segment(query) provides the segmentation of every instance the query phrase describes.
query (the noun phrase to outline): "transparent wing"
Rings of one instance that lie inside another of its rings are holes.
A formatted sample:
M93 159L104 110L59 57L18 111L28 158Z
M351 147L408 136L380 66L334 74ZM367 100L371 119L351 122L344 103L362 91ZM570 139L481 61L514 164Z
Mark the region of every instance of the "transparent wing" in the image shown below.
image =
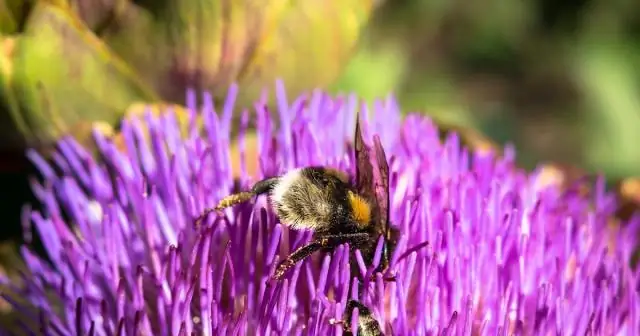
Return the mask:
M380 230L385 233L387 232L389 213L389 168L385 153L378 135L374 136L374 149L368 146L363 139L359 116L356 123L355 137L354 144L355 148L356 170L356 180L357 192L375 204L373 211L373 218ZM372 157L376 159L373 162Z
M387 233L389 216L389 205L390 201L389 194L389 167L385 152L378 135L374 135L374 145L377 168L377 174L374 172L375 197L378 205L379 217L378 216L379 223L383 232Z
M354 144L355 150L356 174L356 187L358 194L368 199L369 201L374 202L376 199L374 187L374 177L373 168L371 160L371 149L364 141L361 130L359 117L357 115Z

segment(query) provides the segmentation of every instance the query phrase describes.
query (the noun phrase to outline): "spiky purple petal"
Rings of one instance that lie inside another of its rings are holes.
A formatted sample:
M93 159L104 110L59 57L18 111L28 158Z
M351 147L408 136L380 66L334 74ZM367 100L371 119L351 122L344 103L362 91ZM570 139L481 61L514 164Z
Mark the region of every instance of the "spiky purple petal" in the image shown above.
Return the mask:
M226 211L226 218L209 217L199 229L193 228L193 218L231 191L230 132L237 87L232 87L221 114L216 114L209 94L204 96L202 133L197 130L194 94L189 94L190 122L187 133L182 135L175 114L134 116L123 122L124 152L98 132L94 133L101 160L95 160L71 138L62 139L51 166L32 151L28 154L43 174L44 182L32 184L44 210L31 212L30 218L43 239L53 268L24 247L23 256L30 271L20 294L41 311L41 326L64 335L87 334L104 335L140 333L158 335L284 334L329 335L342 333L340 327L329 324L331 318L341 319L352 286L364 286L365 300L382 326L398 335L542 334L638 334L639 326L638 274L627 267L639 218L614 230L608 226L616 202L599 185L594 199L563 193L555 186L544 186L541 170L528 174L514 168L514 150L507 148L502 159L486 152L469 152L454 133L441 144L436 126L426 117L410 115L402 120L393 96L366 106L353 95L334 98L318 90L289 103L281 82L276 85L278 128L262 101L257 104L253 115L243 114L239 143L249 122L257 127L260 173L269 176L300 165L327 164L352 171L353 163L344 143L352 138L355 109L360 109L367 138L378 132L391 160L391 219L404 233L392 262L398 281L385 283L379 273L374 281L358 284L350 273L348 246L342 246L328 256L312 258L296 266L285 281L275 285L266 280L284 255L310 239L309 233L290 231L280 224L261 197L255 204L242 204ZM23 302L11 301L18 310L31 312ZM245 187L259 177L241 176ZM24 328L37 333L38 324L24 324ZM361 273L370 273L375 265L362 265ZM428 240L429 248L409 250ZM141 125L149 126L148 138Z

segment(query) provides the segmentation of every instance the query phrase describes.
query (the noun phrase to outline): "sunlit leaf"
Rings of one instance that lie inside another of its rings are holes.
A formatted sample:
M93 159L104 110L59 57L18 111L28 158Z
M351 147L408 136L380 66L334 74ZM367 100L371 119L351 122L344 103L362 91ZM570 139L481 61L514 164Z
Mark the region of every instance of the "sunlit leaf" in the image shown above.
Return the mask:
M69 8L74 11L88 28L99 34L102 31L116 20L119 15L121 15L126 6L129 1L127 0L66 0L63 7Z
M6 34L15 32L17 28L17 23L15 18L9 7L9 4L7 0L0 0L0 33Z
M224 93L229 84L235 82L240 83L240 103L252 103L263 88L272 86L274 79L283 78L292 94L315 87L327 85L336 79L358 40L360 30L370 15L372 7L371 0L284 1L278 0L267 1L253 0L235 1L191 0L167 0L158 2L141 1L137 4L127 3L117 20L103 33L104 40L168 101L183 102L186 87L211 91L215 94Z
M28 12L19 20L10 21L10 31L20 30L19 35L1 38L11 48L3 48L0 58L0 96L6 130L2 144L18 147L48 144L63 134L71 133L84 142L96 120L113 127L132 102L152 103L161 99L169 102L184 103L187 88L210 91L219 99L230 83L239 83L242 89L238 104L253 102L261 90L272 85L276 78L284 79L291 94L331 83L339 74L356 43L361 29L372 11L372 0L322 1L267 1L251 0L237 1L193 0L189 1L61 0L37 1L0 0L3 7L11 6L11 18L15 17L15 3L29 3Z
M16 123L24 125L18 129L30 144L48 144L63 134L72 134L81 139L87 139L93 121L101 120L114 125L123 114L126 108L134 101L152 101L156 99L153 91L144 85L130 68L116 56L76 18L64 10L44 2L39 2L34 8L26 24L25 31L16 39L11 57L5 60L11 70L9 79L4 79L5 83L9 82L10 93L17 102L20 116Z
M346 67L341 74L340 78L332 85L334 91L340 91L340 88L348 88L358 93L358 96L368 101L374 100L389 94L399 87L404 77L406 77L408 56L397 43L387 42L379 38L374 41L366 40L367 47L358 47L358 52L350 59Z
M239 82L243 88L248 88L246 95L253 95L275 77L282 77L290 88L294 91L317 85L325 85L335 80L344 66L345 62L352 53L362 27L368 18L371 10L371 1L354 0L281 2L294 4L290 7L274 5L268 7L266 23L267 28L259 39L255 49L239 76Z
M0 112L0 129L3 141L1 141L0 148L5 149L10 146L17 146L24 143L23 134L29 134L30 130L24 119L20 111L17 98L12 87L13 67L12 56L15 49L16 39L6 36L0 36Z
M640 153L637 149L636 145L640 139L638 129L640 129L640 95L640 85L637 79L638 73L638 63L634 62L635 50L632 46L621 41L599 38L585 40L576 51L575 64L579 81L585 93L589 113L585 114L588 136L585 137L585 143L589 150L585 153L589 164L600 170L606 170L609 177L619 177L637 174L640 166Z

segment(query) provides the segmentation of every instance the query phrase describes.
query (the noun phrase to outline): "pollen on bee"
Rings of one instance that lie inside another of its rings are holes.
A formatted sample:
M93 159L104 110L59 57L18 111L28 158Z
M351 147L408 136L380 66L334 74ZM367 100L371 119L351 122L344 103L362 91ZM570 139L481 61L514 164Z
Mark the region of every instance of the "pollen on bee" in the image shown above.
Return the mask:
M369 204L365 199L358 195L352 192L348 192L348 197L349 203L351 207L353 218L360 228L365 227L370 224L371 214L371 208Z

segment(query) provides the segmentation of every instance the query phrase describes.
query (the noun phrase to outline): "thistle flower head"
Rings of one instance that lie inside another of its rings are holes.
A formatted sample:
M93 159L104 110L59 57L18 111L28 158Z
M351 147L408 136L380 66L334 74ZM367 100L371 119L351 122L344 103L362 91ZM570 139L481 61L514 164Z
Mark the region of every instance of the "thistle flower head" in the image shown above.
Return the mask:
M427 118L412 114L403 119L392 96L367 106L353 96L332 97L320 91L288 102L281 83L277 83L277 124L261 100L253 112L243 111L238 139L242 153L246 129L251 121L257 130L260 176L246 175L246 158L242 156L240 185L245 188L262 176L272 176L298 166L327 165L353 172L353 161L346 145L353 137L355 111L360 110L366 138L379 133L391 162L391 221L403 232L390 267L398 274L395 282L385 282L379 274L374 281L357 282L351 271L347 244L327 255L318 254L298 264L281 283L267 281L278 260L310 238L311 232L289 231L268 208L265 198L226 209L225 216L210 216L196 229L192 219L236 188L230 167L231 120L236 87L231 87L225 106L217 113L208 95L198 117L193 107L189 129L181 133L174 113L133 117L122 122L122 133L126 150L121 150L99 131L94 134L100 157L95 159L71 138L61 140L50 164L33 152L28 153L44 178L32 186L44 209L24 212L26 221L33 224L42 238L50 263L25 246L21 251L29 270L21 286L7 283L19 297L3 293L26 318L37 323L24 323L24 329L66 335L191 335L342 334L342 328L328 322L342 317L346 303L359 286L364 301L387 334L408 335L519 333L524 335L571 334L634 334L640 330L638 274L626 265L633 246L638 217L614 227L610 224L616 201L599 182L593 197L564 191L549 181L544 168L530 173L515 169L513 149L507 148L501 158L490 152L474 152L462 147L456 133L440 141L437 127ZM408 249L428 240L428 248L412 251ZM376 266L361 264L363 274Z

